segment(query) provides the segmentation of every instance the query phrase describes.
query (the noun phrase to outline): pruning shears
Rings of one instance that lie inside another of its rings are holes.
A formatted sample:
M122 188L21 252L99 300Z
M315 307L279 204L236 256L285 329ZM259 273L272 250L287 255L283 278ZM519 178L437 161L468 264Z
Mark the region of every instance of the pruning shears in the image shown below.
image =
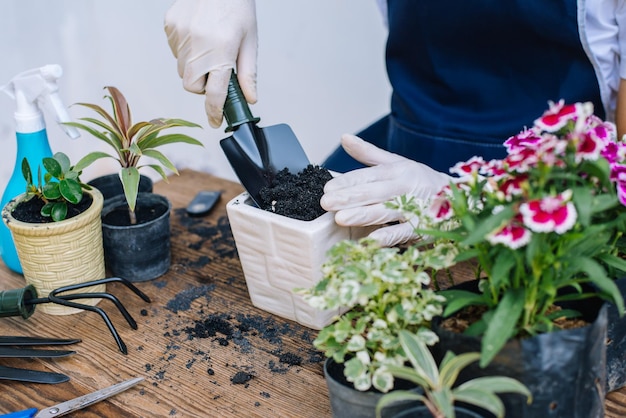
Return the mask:
M2 415L0 417L17 418L31 418L54 417L59 417L84 408L114 395L122 392L142 381L144 377L137 377L85 395L76 398L39 411L38 409L33 408Z

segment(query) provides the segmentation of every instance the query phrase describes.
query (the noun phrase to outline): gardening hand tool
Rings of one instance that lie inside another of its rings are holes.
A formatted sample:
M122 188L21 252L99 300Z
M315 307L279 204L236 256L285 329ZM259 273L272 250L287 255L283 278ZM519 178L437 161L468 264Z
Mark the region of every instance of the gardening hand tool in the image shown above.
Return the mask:
M70 379L67 375L59 373L38 371L25 369L0 366L0 380L8 380L26 382L34 383L53 384L66 382Z
M29 285L20 289L0 291L0 317L21 316L26 319L34 313L35 305L45 303L52 303L98 313L102 318L109 329L122 353L127 355L127 348L104 310L95 306L81 304L73 301L77 299L96 298L108 299L113 302L132 328L137 330L137 323L118 299L114 295L104 292L62 294L66 292L102 284L115 282L122 283L145 301L149 303L151 299L126 279L114 277L96 280L58 288L50 292L47 297L39 298L33 285Z
M23 348L22 346L32 347L34 346L74 344L80 342L80 339L67 339L45 338L17 336L0 336L0 358L54 358L65 357L76 353L71 350L44 350L29 348ZM0 366L0 379L39 383L61 383L69 380L68 376L59 373L45 372Z
M138 377L108 387L70 400L39 411L35 408L31 408L25 410L2 415L2 417L15 418L31 418L54 417L59 417L84 408L124 391L142 381L143 377Z
M297 174L308 166L310 162L299 141L289 126L285 124L280 124L261 128L256 125L260 118L253 117L237 81L237 75L232 71L226 101L224 105L224 116L228 125L225 132L233 132L232 136L222 139L220 144L238 178L255 203L259 206L260 198L259 193L262 188L271 185L276 173L286 168L292 173Z

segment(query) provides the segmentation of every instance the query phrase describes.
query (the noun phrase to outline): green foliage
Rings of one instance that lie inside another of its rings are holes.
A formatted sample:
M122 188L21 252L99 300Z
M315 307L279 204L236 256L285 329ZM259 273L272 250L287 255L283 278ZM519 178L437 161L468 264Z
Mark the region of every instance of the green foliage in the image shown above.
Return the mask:
M76 103L90 109L99 115L101 119L87 117L79 119L87 123L77 122L67 122L66 124L86 131L112 148L113 154L97 151L90 153L81 159L76 165L76 170L83 170L96 161L103 158L112 158L118 161L120 165L120 178L132 218L135 209L140 176L139 169L144 166L139 165L142 155L154 159L157 163L145 165L155 171L167 182L168 180L165 168L178 175L176 167L171 162L158 148L164 145L182 143L202 146L201 142L187 135L178 133L162 134L167 129L179 127L199 127L200 125L180 119L162 118L133 123L130 108L123 94L116 87L108 86L109 95L104 96L111 102L112 113L97 105L88 103Z
M26 201L35 198L42 200L45 203L41 210L41 215L45 217L49 217L54 221L60 221L66 219L68 208L67 203L77 204L82 200L83 194L83 189L89 189L89 186L81 183L79 177L80 171L71 166L69 158L65 153L57 152L52 158L48 157L42 159L42 164L46 171L43 177L43 184L40 170L38 171L37 184L35 184L30 165L25 157L22 161L22 173L26 183Z
M484 161L477 156L452 168L460 175L429 202L418 202L404 195L389 206L404 212L407 219L421 219L417 233L430 236L435 243L444 243L457 248L456 261L476 260L480 294L455 290L441 291L448 301L443 316L449 316L467 307L482 306L485 312L479 322L472 325L467 332L482 337L481 366L486 366L510 338L550 332L558 328L554 320L579 314L568 310L553 312L554 305L565 299L572 300L598 296L610 301L624 313L624 300L612 278L622 276L626 270L623 235L626 230L626 189L621 172L625 168L626 143L616 139L614 126L593 116L591 104L564 105L560 102L545 113L549 119L563 118L564 123L549 129L538 125L511 138L506 143L509 153L503 160Z
M400 330L399 335L400 344L413 367L388 365L387 370L394 376L414 383L423 389L424 395L413 391L396 390L384 395L377 404L376 413L379 418L384 407L397 402L408 401L421 401L435 417L446 418L455 418L454 403L460 401L485 409L499 418L505 415L504 405L496 394L503 393L516 393L526 396L529 403L533 400L531 394L525 385L513 378L501 376L480 377L467 381L456 387L454 386L460 372L467 366L480 358L480 353L469 352L458 355L448 352L438 367L430 351L421 338L405 330Z
M407 359L400 346L398 336L399 330L411 330L426 344L434 344L438 339L430 329L430 322L433 317L441 314L444 299L428 287L431 279L426 271L431 253L447 254L442 248L421 250L416 247L410 247L402 251L397 248L381 248L373 240L365 238L357 242L348 240L337 243L329 250L328 257L322 268L323 279L312 288L297 290L311 306L321 310L336 309L347 311L321 330L314 342L315 346L338 363L344 363L344 374L357 390L367 390L372 386L385 393L393 388L393 377L383 365L402 365ZM436 260L440 262L442 257L436 256Z

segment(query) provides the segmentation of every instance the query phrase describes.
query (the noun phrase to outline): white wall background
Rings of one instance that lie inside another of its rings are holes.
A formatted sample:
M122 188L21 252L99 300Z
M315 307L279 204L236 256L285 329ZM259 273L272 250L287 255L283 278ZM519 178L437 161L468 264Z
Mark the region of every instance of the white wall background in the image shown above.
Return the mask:
M105 85L115 85L126 95L136 121L162 117L179 117L201 124L203 129L185 129L205 144L204 148L172 144L164 150L178 168L191 168L237 180L217 141L226 135L222 129L211 129L206 120L203 97L185 91L176 71L176 62L169 49L163 26L164 13L174 0L1 0L0 8L0 86L20 72L47 64L60 64L65 71L60 83L60 94L67 107L76 102L89 102L109 106L103 98ZM384 45L387 33L374 0L318 0L312 1L256 0L259 35L258 88L259 102L251 108L254 115L261 117L261 127L285 122L292 127L313 163L319 163L337 146L340 135L345 132L356 132L388 112L390 89L384 68ZM13 117L14 101L0 92L0 191L4 189L15 164L16 146ZM53 152L64 151L75 162L88 151L102 148L99 141L85 133L77 140L70 140L57 125L52 112L45 108L47 130ZM111 164L102 164L86 171L83 177L85 181L116 168L111 159ZM70 115L75 118L89 115L88 111L79 107L70 107ZM143 172L157 180L158 175L147 169Z

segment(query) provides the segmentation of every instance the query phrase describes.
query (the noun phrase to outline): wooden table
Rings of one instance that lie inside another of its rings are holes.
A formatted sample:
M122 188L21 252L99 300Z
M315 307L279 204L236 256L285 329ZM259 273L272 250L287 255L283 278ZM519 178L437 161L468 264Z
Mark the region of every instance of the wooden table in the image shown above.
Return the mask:
M132 330L110 302L104 300L98 305L105 309L128 348L128 356L121 353L101 318L96 313L84 312L69 316L50 316L37 311L27 320L20 318L0 318L0 334L83 339L81 343L66 347L76 350L76 354L62 359L0 359L0 365L63 373L71 377L69 382L52 385L0 381L0 414L27 408L43 408L136 376L143 376L146 380L123 393L77 412L74 417L327 417L331 414L322 368L324 358L311 344L317 332L253 307L250 302L225 211L225 203L243 190L239 184L185 169L179 177L172 177L169 184L161 182L155 184L155 192L165 195L172 201L172 266L167 274L155 280L136 285L153 300L148 304L119 284L109 285L108 291L117 295L138 323L138 330ZM208 216L197 218L188 217L183 208L200 189L222 190L220 202ZM626 417L626 389L608 394L606 417ZM24 279L0 264L0 290L24 287Z

